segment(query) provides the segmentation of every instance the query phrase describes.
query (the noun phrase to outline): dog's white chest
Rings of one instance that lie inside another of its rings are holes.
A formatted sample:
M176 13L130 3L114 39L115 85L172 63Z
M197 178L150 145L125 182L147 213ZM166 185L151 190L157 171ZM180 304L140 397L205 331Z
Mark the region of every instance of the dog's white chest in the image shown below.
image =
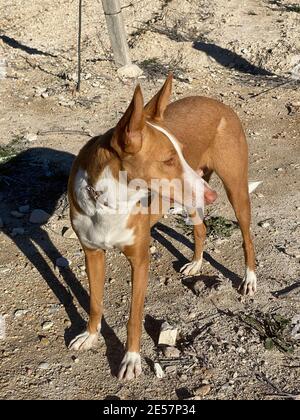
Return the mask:
M114 247L122 249L124 246L128 246L134 244L134 234L133 229L127 228L127 223L130 213L121 213L112 211L112 209L92 199L88 191L87 175L85 171L79 170L75 179L75 192L77 201L84 214L77 214L73 220L73 224L82 244L91 249L109 249ZM113 178L108 168L96 185L95 189L104 191L107 189L107 195L113 194L116 190L113 186L114 182L118 182ZM107 197L112 200L115 197Z

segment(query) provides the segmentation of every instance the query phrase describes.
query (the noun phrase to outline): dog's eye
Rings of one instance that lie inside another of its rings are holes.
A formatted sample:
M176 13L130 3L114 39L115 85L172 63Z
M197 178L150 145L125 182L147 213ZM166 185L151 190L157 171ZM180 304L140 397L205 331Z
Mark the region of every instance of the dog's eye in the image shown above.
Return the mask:
M171 158L165 161L163 161L164 164L168 166L171 166L175 164L175 159L176 158L172 157Z

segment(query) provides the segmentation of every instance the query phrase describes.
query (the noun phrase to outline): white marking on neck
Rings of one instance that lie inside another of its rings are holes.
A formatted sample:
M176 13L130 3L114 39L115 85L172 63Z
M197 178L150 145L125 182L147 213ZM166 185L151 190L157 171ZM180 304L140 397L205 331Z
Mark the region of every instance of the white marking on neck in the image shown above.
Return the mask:
M87 189L88 183L88 176L86 171L81 169L76 173L74 188L77 202L84 214L78 214L74 217L73 224L76 231L82 243L89 248L98 249L96 248L107 249L115 247L120 248L134 244L134 230L127 228L127 223L132 209L139 199L136 194L128 198L127 211L119 212L116 209L103 205L101 200L96 201L92 199ZM104 191L106 195L106 199L118 203L117 198L113 195L118 193L118 181L113 176L108 165L102 173L94 188L98 191Z

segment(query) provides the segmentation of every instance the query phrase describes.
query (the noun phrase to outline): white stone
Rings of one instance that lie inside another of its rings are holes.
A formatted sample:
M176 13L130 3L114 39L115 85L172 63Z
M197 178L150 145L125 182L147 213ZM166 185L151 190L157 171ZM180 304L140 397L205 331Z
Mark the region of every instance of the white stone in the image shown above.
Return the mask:
M161 328L158 343L160 345L164 345L173 346L176 344L177 332L178 330L172 326L167 322L164 322L161 326Z
M36 141L38 137L37 134L33 133L26 133L24 136L24 140L30 142Z
M156 247L155 246L151 246L150 249L150 253L153 254L156 252Z
M71 239L77 239L77 236L73 229L70 227L71 228L66 228L63 233L62 235L64 238Z
M117 74L122 78L136 78L142 75L143 74L143 70L138 67L138 66L134 64L130 64L122 67L117 70Z
M14 316L15 318L19 318L27 314L28 312L28 310L23 309L19 309L14 312Z
M45 370L49 369L50 365L49 367L49 363L45 362L43 362L37 367L41 370Z
M47 331L51 329L53 325L53 322L51 321L47 321L42 324L42 329L45 331Z
M164 378L165 374L160 364L158 363L154 363L154 369L156 377L161 379Z
M248 186L249 194L250 194L255 191L260 184L262 184L263 181L249 181Z

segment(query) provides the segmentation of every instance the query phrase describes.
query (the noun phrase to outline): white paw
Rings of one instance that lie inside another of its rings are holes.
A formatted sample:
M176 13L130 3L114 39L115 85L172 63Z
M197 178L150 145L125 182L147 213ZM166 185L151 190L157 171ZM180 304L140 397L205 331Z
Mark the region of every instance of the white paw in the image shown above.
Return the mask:
M201 270L202 262L202 256L201 259L196 261L192 261L184 265L180 270L180 272L186 276L193 276L199 274Z
M118 377L119 380L131 380L138 377L141 373L142 371L140 354L136 352L127 352L124 357L121 363L119 372Z
M255 272L250 270L251 269L247 268L245 276L239 288L239 289L243 295L253 296L256 293L257 289L257 280Z
M87 331L84 332L73 339L69 345L69 349L71 350L78 351L82 351L91 349L97 343L98 339L98 335L96 334L91 334Z

